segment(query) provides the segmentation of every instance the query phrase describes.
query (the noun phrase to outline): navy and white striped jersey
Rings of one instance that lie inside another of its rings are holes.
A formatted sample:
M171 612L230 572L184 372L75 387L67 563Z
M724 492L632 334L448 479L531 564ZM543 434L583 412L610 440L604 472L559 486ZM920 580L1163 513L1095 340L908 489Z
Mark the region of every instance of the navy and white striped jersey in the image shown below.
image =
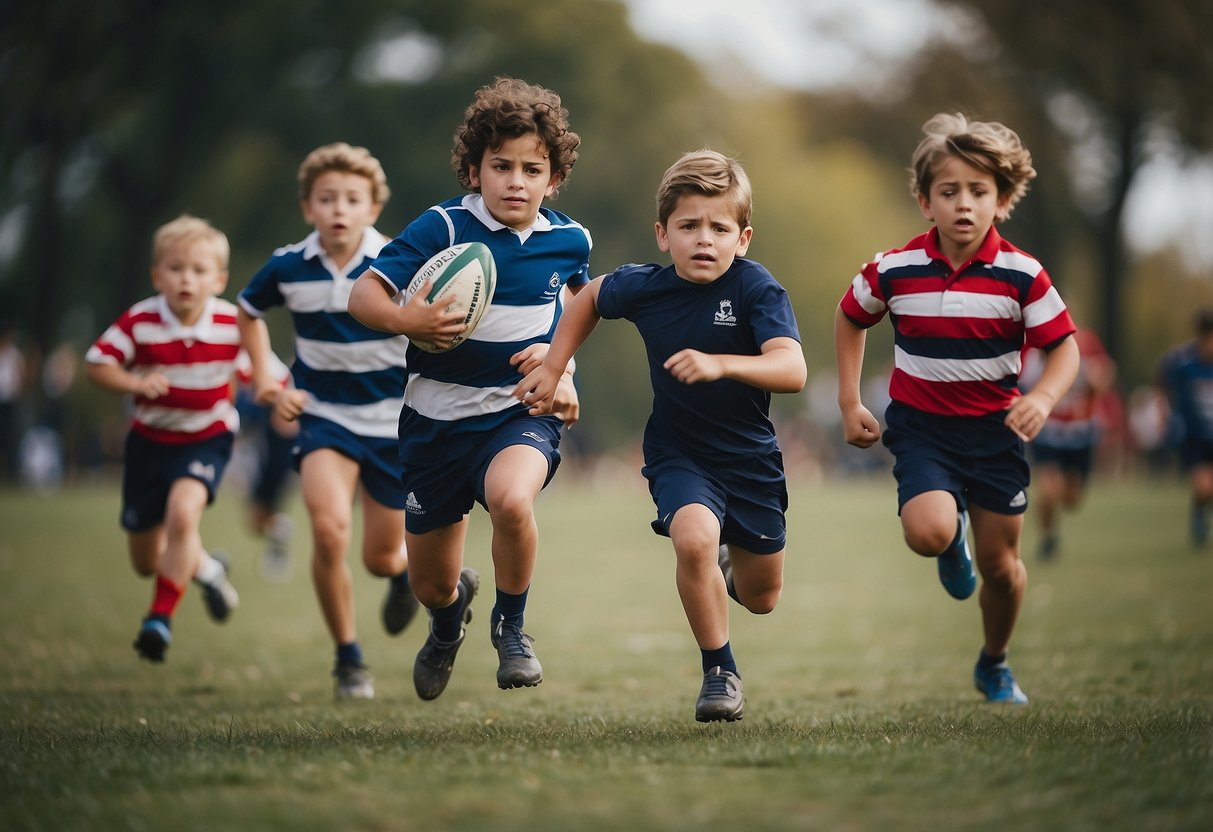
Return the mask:
M561 293L564 285L580 286L588 282L591 238L584 226L557 212L541 207L533 226L520 232L493 219L479 193L452 198L425 211L385 247L370 267L397 291L405 287L421 266L437 252L458 243L477 242L487 244L496 262L497 282L493 300L473 334L456 348L444 353L428 353L410 346L407 357L408 375L400 421L401 455L404 463L431 464L453 453L455 446L435 444L438 439L477 434L494 428L527 409L510 394L521 376L508 359L533 343L549 343L561 311Z
M396 438L408 339L370 329L351 316L347 310L350 290L388 240L374 228L365 229L360 249L343 268L338 268L322 249L318 232L313 231L301 242L277 249L237 298L247 314L260 318L271 308L285 305L292 314L295 334L295 360L291 369L295 386L311 394L303 412L337 423L360 437Z

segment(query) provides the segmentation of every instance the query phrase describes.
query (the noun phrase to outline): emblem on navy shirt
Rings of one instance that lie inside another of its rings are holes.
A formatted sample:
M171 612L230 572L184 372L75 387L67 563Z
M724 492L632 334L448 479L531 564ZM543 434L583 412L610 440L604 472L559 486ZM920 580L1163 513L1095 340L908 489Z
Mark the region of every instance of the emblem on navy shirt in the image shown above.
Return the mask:
M727 326L737 326L737 320L733 313L732 304L731 300L725 299L720 300L720 307L714 316L714 325Z

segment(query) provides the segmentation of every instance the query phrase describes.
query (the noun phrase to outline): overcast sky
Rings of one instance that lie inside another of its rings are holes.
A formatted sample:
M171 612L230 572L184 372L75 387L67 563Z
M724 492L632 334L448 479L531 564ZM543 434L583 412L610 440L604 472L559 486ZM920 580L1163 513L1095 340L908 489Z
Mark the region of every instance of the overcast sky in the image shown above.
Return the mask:
M744 81L744 74L736 71L740 65L757 78L794 88L815 88L845 82L877 81L909 44L920 44L940 28L929 0L639 0L627 0L633 26L643 38L676 46L700 61L716 81L728 85ZM1164 159L1144 169L1127 207L1129 243L1142 252L1184 240L1194 265L1213 270L1213 160L1183 169Z

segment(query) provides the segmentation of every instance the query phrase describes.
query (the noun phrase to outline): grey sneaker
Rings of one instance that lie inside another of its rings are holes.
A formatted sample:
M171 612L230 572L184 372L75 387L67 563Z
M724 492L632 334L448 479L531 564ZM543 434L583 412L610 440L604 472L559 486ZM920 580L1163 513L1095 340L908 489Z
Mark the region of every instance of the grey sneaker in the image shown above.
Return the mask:
M498 654L499 664L496 677L499 688L504 689L536 686L542 682L542 668L531 647L534 639L516 626L506 624L503 616L495 625L491 632L491 641Z
M743 719L744 696L740 677L718 666L713 668L705 675L695 710L695 719L700 722L708 722L721 720L734 721Z
M289 546L293 531L293 519L285 513L276 513L271 519L267 537L267 545L261 560L261 573L264 578L273 582L286 582L294 571Z
M223 568L223 573L214 583L197 582L201 588L203 600L209 616L216 622L225 622L239 602L239 596L236 590L229 581L227 576L230 572L230 561L227 555L222 552L209 553Z
M423 646L417 655L413 671L415 689L420 698L427 701L435 699L445 690L451 675L457 652L466 637L466 628L472 618L471 603L479 588L479 575L471 568L463 568L459 581L465 588L462 617L462 625L458 638L451 642L444 642L437 639L433 632L433 623L431 614L430 631Z
M389 579L388 590L382 608L382 619L385 630L390 635L394 636L399 634L407 627L414 617L419 607L419 602L410 587L398 587L396 583Z
M364 664L343 663L336 666L333 672L336 681L335 686L335 694L338 699L374 699L373 678Z

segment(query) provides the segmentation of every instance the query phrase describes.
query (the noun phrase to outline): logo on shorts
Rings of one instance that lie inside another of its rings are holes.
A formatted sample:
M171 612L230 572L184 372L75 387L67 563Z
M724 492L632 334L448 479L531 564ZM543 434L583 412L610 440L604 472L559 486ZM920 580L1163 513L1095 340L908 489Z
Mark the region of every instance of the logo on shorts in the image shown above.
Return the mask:
M737 326L737 320L733 312L731 299L722 299L720 302L720 307L714 316L714 325L725 326Z
M532 440L537 443L543 443L548 442L546 438L534 432L530 431L525 431L522 435Z
M215 477L215 468L213 464L204 464L198 460L192 460L187 468L190 475L208 483L213 482Z
M416 498L414 493L410 491L407 496L405 508L407 512L415 514L424 514L425 512L418 500Z
M1010 501L1009 506L1012 508L1019 508L1025 506L1027 502L1026 496L1023 490L1020 490L1014 498Z

